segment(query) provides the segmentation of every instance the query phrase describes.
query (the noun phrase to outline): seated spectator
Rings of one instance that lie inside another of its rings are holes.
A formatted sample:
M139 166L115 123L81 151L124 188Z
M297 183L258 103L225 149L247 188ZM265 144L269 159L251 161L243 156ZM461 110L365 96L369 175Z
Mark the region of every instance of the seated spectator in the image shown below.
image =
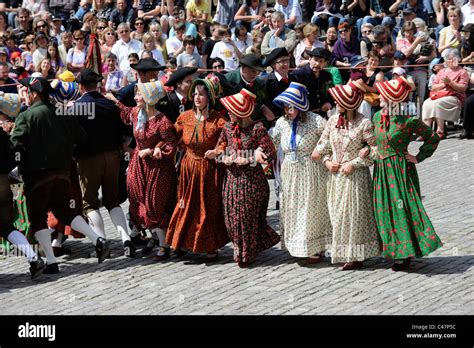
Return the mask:
M108 53L105 59L107 66L107 71L105 75L105 79L104 84L105 88L105 92L110 92L114 93L118 91L122 86L122 82L124 77L124 73L117 69L117 57L112 53Z
M221 58L217 57L215 58L210 59L208 67L208 69L210 69L214 72L222 73L226 73L225 69L224 71L225 65L224 61Z
M309 56L303 59L302 54L307 50L311 51L314 47L315 48L319 47L324 48L324 43L319 40L319 28L316 24L310 23L305 25L303 29L304 39L296 46L294 54L296 67L301 67L309 63Z
M103 42L100 47L101 49L101 53L102 57L105 57L111 51L113 47L116 42L117 36L116 38L116 33L112 28L108 27L104 29L100 35L101 37L101 41Z
M283 13L279 11L275 11L272 15L272 22L274 29L266 33L263 40L261 48L262 57L268 55L274 49L280 47L285 47L290 54L292 53L297 44L295 31L285 26L285 17Z
M190 35L196 38L198 32L197 27L194 23L187 21L186 20L186 13L184 9L178 6L175 6L173 10L174 24L171 28L169 34L169 38L171 38L175 36L175 28L177 24L182 23L185 25L185 31L184 35Z
M235 16L239 8L239 1L231 0L218 0L217 7L215 15L212 22L218 23L225 26L234 27L236 23L235 20Z
M235 29L234 33L232 36L232 40L235 42L236 46L242 54L244 54L248 47L252 46L252 36L249 32L248 34L246 27L242 25L237 25Z
M16 39L14 35L13 34L9 34L4 37L4 39L5 45L7 49L8 53L8 59L10 59L13 52L19 52L21 55L22 51L16 44ZM1 15L0 17L1 19Z
M372 42L374 41L373 32L374 25L367 23L361 26L360 44L360 48L361 56L363 57L367 57L369 52L372 50L373 46Z
M183 41L184 52L183 52L177 56L177 68L184 67L190 67L205 68L205 67L199 54L195 51L196 45L196 41L194 37L190 36L186 36Z
M48 6L48 2L45 0L23 0L22 4L22 8L24 8L28 10L33 18L39 17L45 12L49 12Z
M47 21L44 20L40 18L36 18L33 22L33 29L35 33L43 33L49 40L49 31L50 29L48 24Z
M142 49L138 54L140 57L143 50L147 50L151 52L153 56L153 57L161 66L165 66L165 62L162 54L160 50L158 50L156 46L154 37L150 34L149 33L145 33L142 38Z
M127 71L124 77L124 81L123 85L126 86L132 83L134 83L138 81L138 72L134 69L130 67L135 64L138 64L139 60L139 57L137 53L130 53L128 58L129 60L130 69Z
M133 24L133 28L136 30L133 30L131 34L131 38L134 39L141 41L143 36L146 31L145 21L141 18L136 18Z
M211 59L216 57L220 58L224 61L225 65L225 70L229 72L236 70L239 66L239 60L243 55L238 49L235 44L231 39L231 30L227 29L221 41L217 42L214 46L213 50L210 56Z
M152 22L149 27L148 32L150 34L151 34L155 41L155 45L156 49L160 51L162 55L165 62L166 64L168 57L168 55L166 49L166 40L167 36L163 33L162 28L159 23L155 22Z
M71 32L64 31L66 32L61 33L61 43L58 47L58 51L62 62L66 67L67 61L67 55L70 48L72 48L73 42L73 36Z
M42 59L46 58L47 55L48 39L42 32L37 34L36 33L35 41L36 49L33 53L33 65L36 66L39 64Z
M474 68L473 70L474 62L474 23L468 23L460 30L463 36L461 44L460 54L461 54L462 63L470 63L470 65L464 65L465 68L468 72L470 76L470 83L474 85Z
M236 26L241 25L246 26L248 33L254 28L260 28L264 26L264 14L267 7L265 1L259 0L245 0L244 4L239 8L234 18Z
M333 52L334 46L337 41L338 37L337 32L337 28L333 27L329 27L326 32L326 39L324 43L324 47L331 53Z
M393 56L396 50L396 46L392 43L392 39L386 26L380 25L376 25L373 29L373 35L371 39L373 39L372 44L372 50L376 51L380 57L380 66L388 67L393 65ZM390 68L382 68L383 73L390 72Z
M449 22L449 26L442 29L439 33L439 37L438 50L441 55L445 49L452 48L458 49L460 46L462 38L460 33L461 21L461 10L457 7L450 7L447 14Z
M129 67L128 57L130 53L138 53L141 48L141 43L137 40L131 39L130 32L130 27L128 23L122 23L118 25L117 32L119 36L119 40L113 45L111 52L116 55L119 66L119 70L124 71L128 71Z
M109 26L114 29L118 30L118 26L122 23L127 23L131 25L135 18L135 12L133 8L128 6L126 0L117 0L116 7L112 12L109 19ZM140 15L140 10L139 13Z
M139 3L137 16L143 20L146 21L150 21L154 18L159 16L162 12L162 1L158 0L140 0Z
M397 6L392 7L393 5L393 1L387 0L370 0L370 15L363 18L362 24L370 23L375 26L380 25L391 28L395 28L396 22L394 18L397 13Z
M335 1L327 0L317 0L316 3L315 13L311 18L311 23L317 24L319 28L326 31L328 27L338 27L340 20L342 17L340 10L342 4L342 0L333 0Z
M50 59L50 64L55 76L58 74L62 73L65 67L65 64L61 59L59 55L58 46L55 42L51 43L50 43L47 49L47 58Z
M108 22L112 13L115 8L113 0L95 0L96 7L95 9L97 18L100 20L104 20L108 27Z
M8 27L8 18L5 12L1 11L3 12L0 12L0 37L5 38L7 33L8 33L12 30L10 29L12 28Z
M186 27L184 23L180 22L180 23L175 24L174 28L176 35L167 39L166 42L166 47L167 53L169 58L175 58L181 53L184 51L183 42L184 37L186 29Z
M32 26L30 20L30 12L25 8L19 8L17 18L18 22L16 26L13 30L12 32L18 40L20 40L24 39L26 35L32 32Z
M43 58L45 59L41 60L37 67L36 66L35 72L39 72L43 78L50 80L54 79L56 75L51 64L51 62L49 58Z
M287 26L291 28L295 25L303 22L302 9L299 0L276 0L276 3L274 7L275 11L281 11L284 15L284 21Z
M206 23L211 22L211 17L210 13L211 11L211 7L210 0L188 0L186 7L186 17L187 21L193 23L198 27L202 27Z
M339 24L338 29L340 37L335 44L332 54L331 59L331 64L337 67L341 67L346 68L351 67L351 62L355 60L359 60L360 56L360 44L352 34L352 29L347 22ZM349 77L349 71L350 70L346 69L341 70L341 75L344 81L347 81Z
M9 93L13 93L18 94L18 92L15 81L9 77L9 68L7 63L1 62L0 63L0 92Z
M262 57L261 50L261 46L263 41L264 35L263 30L255 29L252 32L252 46L248 47L245 53L246 54L252 54L260 58Z
M468 24L474 24L474 0L468 0L461 8L462 15L463 21L463 25L465 26Z
M72 72L77 76L80 71L85 67L86 55L87 55L86 48L85 43L84 45L85 38L84 34L79 30L73 31L73 37L75 45L73 48L69 49L67 59L67 69Z
M433 82L432 90L430 94L430 98L426 99L423 105L422 118L425 124L431 127L434 120L436 121L438 134L442 139L446 138L446 134L444 124L445 121L455 122L459 120L460 114L466 98L466 91L469 79L467 71L459 65L460 59L458 50L454 49L449 49L446 54L446 67L438 72Z
M209 65L209 57L216 43L221 40L221 37L225 34L226 30L219 25L215 24L210 26L211 33L211 37L204 42L201 50L203 63L207 66Z

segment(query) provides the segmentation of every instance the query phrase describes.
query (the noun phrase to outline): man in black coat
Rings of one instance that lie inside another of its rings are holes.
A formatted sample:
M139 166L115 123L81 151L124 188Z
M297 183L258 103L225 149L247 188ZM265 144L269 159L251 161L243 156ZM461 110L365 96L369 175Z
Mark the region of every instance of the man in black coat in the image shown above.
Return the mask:
M327 118L327 112L335 105L333 100L328 91L332 87L334 86L332 76L328 71L323 69L327 66L331 54L326 48L314 48L313 50L305 52L310 56L310 62L305 66L290 73L290 77L294 81L302 84L306 86L309 93L309 100L310 106L309 110L317 113L326 118Z
M70 170L74 151L77 146L83 146L86 141L86 135L78 123L76 118L63 113L62 109L55 109L49 102L49 95L53 91L47 79L36 77L32 77L18 81L23 85L27 87L29 108L18 115L11 137L15 158L23 178L29 219L34 236L46 254L47 264L43 273L58 273L59 270L51 243L51 231L47 225L48 212L51 211L60 222L89 237L95 246L100 264L109 254L109 248L106 240L97 235L94 231L81 216L77 215L72 205L74 201L69 194L70 184Z
M119 176L121 153L122 135L123 131L119 108L110 100L97 91L97 84L104 78L90 69L84 69L77 78L82 95L74 104L77 118L87 134L87 145L78 152L78 160L80 176L80 183L83 195L83 208L97 234L105 239L105 227L100 211L99 189L102 188L102 203L108 211L112 222L121 236L124 247L125 256L133 257L136 249L131 242L124 213L119 203Z

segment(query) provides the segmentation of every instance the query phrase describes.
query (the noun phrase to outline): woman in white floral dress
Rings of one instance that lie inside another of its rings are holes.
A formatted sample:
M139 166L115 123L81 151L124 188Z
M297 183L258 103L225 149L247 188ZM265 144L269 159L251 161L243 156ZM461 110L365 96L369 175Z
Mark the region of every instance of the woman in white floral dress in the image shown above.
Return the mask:
M330 88L329 91L336 102L339 113L330 118L313 154L314 159L322 158L322 162L330 172L330 177L328 185L328 206L332 229L331 263L345 263L342 270L350 270L362 267L364 260L380 255L380 242L374 218L372 200L372 186L369 166L373 164L372 155L375 150L375 140L372 123L361 114L356 111L363 99L363 95L354 83L352 82L347 85ZM361 151L367 143L370 147L370 152L368 156Z
M282 235L282 247L287 249L293 257L309 257L308 263L317 263L321 261L321 254L331 242L331 227L327 205L327 188L328 173L320 162L313 162L310 156L320 137L327 121L319 115L307 111L309 106L307 89L304 85L292 82L286 90L275 98L274 103L284 110L284 116L277 121L273 131L272 137L276 147L281 144L282 149L285 154L281 169L281 193L280 220Z

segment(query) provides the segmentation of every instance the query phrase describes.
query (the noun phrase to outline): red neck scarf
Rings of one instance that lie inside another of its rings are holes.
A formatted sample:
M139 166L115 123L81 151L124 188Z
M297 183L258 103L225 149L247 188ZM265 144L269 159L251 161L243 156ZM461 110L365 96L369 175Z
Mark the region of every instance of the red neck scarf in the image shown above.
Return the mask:
M237 148L237 150L241 150L242 148L242 144L241 133L242 129L239 123L235 122L232 127L233 131L232 139Z
M336 128L343 129L345 130L347 121L346 120L345 115L344 113L340 113L338 119L336 126Z
M381 127L385 126L386 129L388 129L390 125L390 117L386 109L385 108L382 110L381 117L381 122L380 120Z

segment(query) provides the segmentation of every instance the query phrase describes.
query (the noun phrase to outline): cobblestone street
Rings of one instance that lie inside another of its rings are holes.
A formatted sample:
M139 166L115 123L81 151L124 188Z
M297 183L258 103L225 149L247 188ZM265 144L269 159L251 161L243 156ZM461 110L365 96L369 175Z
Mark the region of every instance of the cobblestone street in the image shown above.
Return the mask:
M362 270L343 272L327 260L317 265L306 265L304 261L292 257L278 245L262 254L249 269L240 269L232 260L232 248L230 244L221 250L219 262L211 265L200 263L198 256L188 256L183 260L173 257L165 263L154 263L152 257L131 259L123 257L121 242L104 210L108 235L112 243L112 258L98 266L96 258L86 258L94 247L86 240L68 240L64 245L73 250L73 255L59 258L61 274L45 276L38 282L31 281L27 272L28 265L23 258L11 257L0 260L0 292L1 314L226 314L437 314L441 315L474 314L474 141L460 140L451 135L442 142L433 157L418 165L423 199L427 211L444 246L425 258L414 260L411 271L394 273L382 258L371 259ZM279 220L273 196L268 209L268 221L279 231ZM419 143L413 143L410 150L415 153ZM44 295L43 299L38 301L38 292Z

